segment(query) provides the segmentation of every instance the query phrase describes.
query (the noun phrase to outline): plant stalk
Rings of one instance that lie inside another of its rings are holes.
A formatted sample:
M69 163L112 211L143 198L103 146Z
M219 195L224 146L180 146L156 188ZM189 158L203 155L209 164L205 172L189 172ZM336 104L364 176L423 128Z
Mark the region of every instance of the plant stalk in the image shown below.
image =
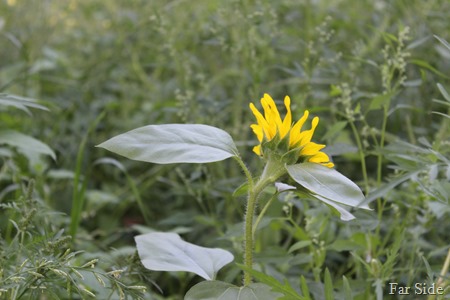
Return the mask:
M360 158L362 171L364 182L365 194L367 195L370 191L366 165L364 150L363 147L359 134L353 121L349 121L349 123L353 132L358 148L358 150Z
M245 225L244 230L244 265L251 269L253 266L253 239L254 235L253 228L253 221L259 196L266 186L274 182L286 172L284 165L277 161L268 160L268 161L260 178L254 185L249 183L249 187L247 203L247 207L244 218ZM244 286L251 284L252 280L251 274L244 270L244 278L243 282Z
M253 230L252 232L253 224L253 219L255 211L257 199L257 195L254 190L249 190L247 202L247 208L245 214L245 225L244 248L244 265L247 267L252 268L253 262ZM244 279L243 283L245 287L252 282L251 274L244 270Z

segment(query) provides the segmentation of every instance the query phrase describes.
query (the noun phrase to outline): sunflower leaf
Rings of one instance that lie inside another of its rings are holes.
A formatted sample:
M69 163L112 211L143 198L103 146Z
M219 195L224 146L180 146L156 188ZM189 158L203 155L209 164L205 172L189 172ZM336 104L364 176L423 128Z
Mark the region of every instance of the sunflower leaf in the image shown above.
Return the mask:
M233 255L229 252L225 250L217 248L207 248L195 245L182 240L180 236L176 233L153 232L136 236L135 239L139 256L143 265L148 269L156 271L183 271L195 273L207 280L213 280L220 269L234 259Z
M125 133L121 134L106 141L97 146L126 157L130 159L154 163L164 164L177 163L206 163L220 161L230 157L237 156L238 151L230 135L226 132L218 128L206 125L196 124L166 124L162 125L150 125L138 128Z
M247 286L240 287L221 281L204 281L197 284L190 289L185 296L184 300L208 300L212 299L229 300L269 300L278 299L282 294L271 291L271 287L261 283L253 283Z
M335 170L316 163L311 163L310 162L292 165L286 167L289 174L295 181L314 194L332 201L353 207L368 209L371 210L366 204L362 204L365 198L359 187L349 179Z

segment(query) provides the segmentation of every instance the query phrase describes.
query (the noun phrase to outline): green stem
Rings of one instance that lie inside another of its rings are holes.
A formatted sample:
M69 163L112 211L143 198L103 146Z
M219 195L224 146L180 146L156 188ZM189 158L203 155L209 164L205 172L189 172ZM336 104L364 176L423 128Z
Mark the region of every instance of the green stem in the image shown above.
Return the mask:
M269 160L267 163L263 172L256 184L253 184L253 179L249 184L247 207L244 218L245 225L244 230L244 265L250 269L253 267L253 220L258 199L261 193L267 185L273 183L286 172L283 164L277 161L273 161ZM251 274L244 270L244 278L243 283L245 287L252 282Z
M244 220L245 224L244 249L244 265L252 269L253 261L253 233L252 235L253 218L256 206L257 198L257 193L253 190L249 190L247 202L247 207ZM252 280L251 274L244 270L244 287L250 284Z
M446 289L444 285L444 277L447 273L449 269L450 265L450 248L449 248L444 264L440 273L440 275L436 283L437 287L437 288L442 287L443 287L444 291ZM428 296L427 300L432 300L436 299L436 295L432 295Z
M243 161L240 156L234 156L236 160L245 174L247 179L248 185L248 191L247 206L244 218L245 222L244 250L244 265L252 267L252 255L253 241L251 231L251 226L253 222L253 215L255 210L257 194L256 196L254 189L254 183L253 178L251 173ZM250 284L252 279L250 273L244 271L244 285ZM250 231L248 228L248 224L250 224ZM247 232L250 232L250 235L247 235Z
M388 112L390 105L390 97L389 100L384 106L383 109L383 120L380 134L379 151L377 159L377 186L380 187L382 179L383 150L385 142L387 122L388 116ZM378 220L381 222L382 217L384 208L386 202L382 198L378 198L377 201ZM376 236L379 236L380 232L381 226L377 226L376 231Z
M387 126L388 111L390 104L391 103L387 103L384 107L383 112L383 121L380 134L381 134L380 138L378 158L377 165L377 184L378 188L381 185L382 175L383 150L385 141L386 126ZM377 200L378 220L381 221L385 203L382 198L378 198ZM381 230L380 226L377 226L376 231L376 235L379 236L380 228Z
M248 168L246 166L241 157L237 155L238 156L234 156L234 157L238 163L245 174L246 177L248 182L249 188L250 191L250 188L253 188L253 184L254 184L252 175Z
M83 138L78 149L76 160L75 173L73 184L72 204L71 213L71 219L69 232L72 237L75 242L75 237L79 226L85 198L85 193L87 185L87 178L82 179L82 164L84 156L84 152L88 141L89 136L106 114L106 111L103 111L93 122L89 127L87 132Z
M379 186L381 183L382 173L382 169L383 155L381 151L383 150L385 141L385 135L387 123L387 118L388 118L387 114L388 112L389 104L388 104L384 106L383 115L383 121L381 129L381 134L380 138L379 151L377 165L377 185Z
M268 208L271 204L278 194L279 193L275 193L267 202L261 211L256 220L253 226L252 233L253 238L254 236L256 231L259 224L262 219L262 218L266 212Z
M362 171L363 175L365 190L366 196L369 192L369 185L367 173L365 158L364 151L358 132L355 125L354 125L353 121L349 121L349 123L352 129L358 148L358 150L360 158Z

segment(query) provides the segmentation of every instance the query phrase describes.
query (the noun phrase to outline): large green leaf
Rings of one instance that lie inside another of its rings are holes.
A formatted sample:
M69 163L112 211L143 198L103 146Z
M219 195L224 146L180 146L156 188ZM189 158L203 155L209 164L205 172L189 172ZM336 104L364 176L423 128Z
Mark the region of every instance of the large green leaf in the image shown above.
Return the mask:
M206 125L196 124L164 124L162 125L149 125L135 129L112 138L102 143L98 146L131 159L142 161L162 164L177 163L204 163L220 161L238 154L237 149L230 135L226 132L218 128Z
M225 282L217 281L205 281L197 284L190 289L185 296L184 300L275 300L282 296L282 294L272 292L270 287L261 283L253 283L248 286L240 287Z
M139 256L143 265L148 269L156 271L184 271L194 273L208 280L213 280L220 269L225 265L231 262L234 258L232 254L225 250L217 248L206 248L195 245L182 240L178 234L174 233L153 232L151 233L136 236L135 239Z
M34 153L43 154L51 156L56 161L56 156L53 150L49 146L42 142L32 137L13 130L0 130L0 144L6 144L10 146L16 147L20 152L25 154L30 153Z
M314 194L319 196L319 200L323 200L320 196L332 201L346 205L359 208L370 209L366 204L362 204L365 198L359 187L349 179L335 170L316 163L302 163L300 164L290 165L286 167L289 174L295 181L310 191Z

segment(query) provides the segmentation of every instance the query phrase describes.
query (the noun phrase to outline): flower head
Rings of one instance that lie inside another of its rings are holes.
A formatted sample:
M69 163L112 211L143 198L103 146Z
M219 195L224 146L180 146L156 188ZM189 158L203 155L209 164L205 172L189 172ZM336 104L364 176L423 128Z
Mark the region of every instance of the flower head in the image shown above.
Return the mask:
M334 166L326 153L319 151L326 146L310 142L319 121L318 117L313 117L311 129L302 131L302 128L309 115L309 111L306 110L303 115L296 123L292 124L292 115L290 106L291 102L289 96L285 97L284 102L287 112L286 116L282 120L274 101L269 94L264 94L264 97L260 101L264 111L264 115L260 113L253 103L250 103L250 108L255 116L257 123L250 126L261 144L254 147L253 150L256 154L266 157L274 153L278 154L289 163L306 162L318 163L331 168Z

